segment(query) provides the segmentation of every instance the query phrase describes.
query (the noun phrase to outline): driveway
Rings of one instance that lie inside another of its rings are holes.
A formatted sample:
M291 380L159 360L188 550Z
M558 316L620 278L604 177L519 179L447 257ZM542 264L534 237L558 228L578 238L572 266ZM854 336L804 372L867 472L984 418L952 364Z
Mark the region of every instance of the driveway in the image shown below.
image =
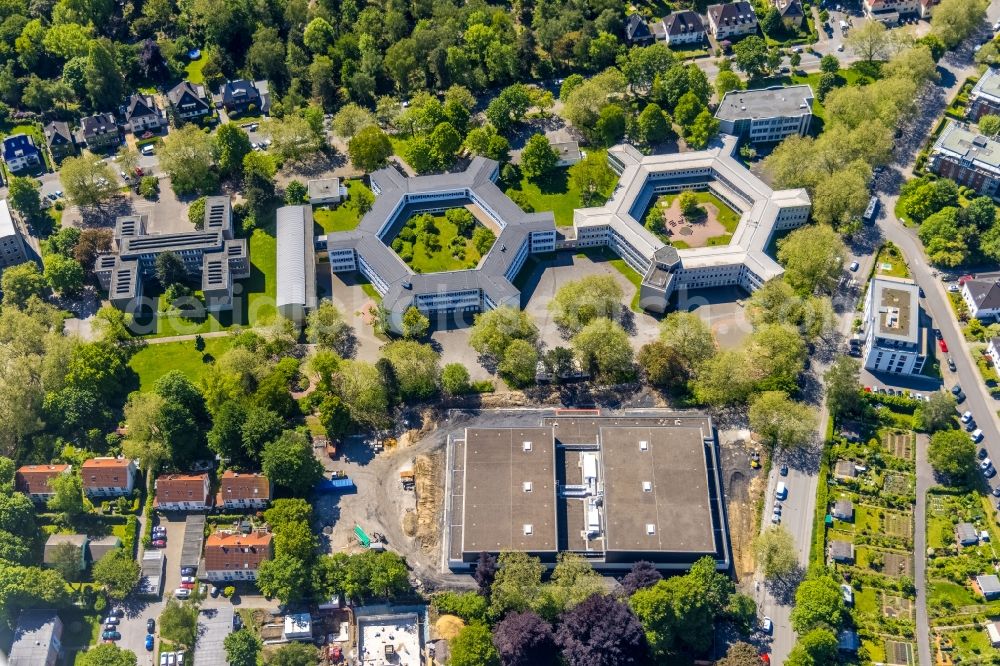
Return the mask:
M167 543L164 552L166 562L164 578L164 598L173 597L173 591L180 587L180 565L181 555L184 538L185 525L184 514L173 513L158 515L156 524L165 526L167 531Z
M233 631L233 625L234 609L229 603L203 607L199 613L198 622L198 637L194 657L194 666L228 666L229 662L226 657L226 652L223 644L226 636Z

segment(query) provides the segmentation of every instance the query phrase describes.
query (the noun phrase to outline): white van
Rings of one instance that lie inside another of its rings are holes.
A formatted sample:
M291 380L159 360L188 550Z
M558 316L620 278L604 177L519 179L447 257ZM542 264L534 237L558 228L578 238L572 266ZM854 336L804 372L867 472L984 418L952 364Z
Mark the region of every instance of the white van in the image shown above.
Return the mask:
M981 429L976 429L969 435L973 442L978 443L983 439L984 435Z
M153 144L147 144L141 147L140 151L144 156L149 156L154 154L155 149Z
M787 498L788 492L786 484L782 481L777 483L775 494L775 499L783 501Z

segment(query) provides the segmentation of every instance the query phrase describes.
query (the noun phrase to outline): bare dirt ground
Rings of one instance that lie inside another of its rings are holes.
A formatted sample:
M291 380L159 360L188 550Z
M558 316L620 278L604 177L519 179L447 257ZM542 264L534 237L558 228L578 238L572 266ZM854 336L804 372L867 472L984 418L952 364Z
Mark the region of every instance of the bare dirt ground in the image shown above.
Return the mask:
M759 530L759 518L756 507L765 490L767 480L760 470L752 469L749 464L750 432L743 430L723 431L719 433L721 457L731 543L733 552L733 574L744 587L751 582L755 567L751 542Z

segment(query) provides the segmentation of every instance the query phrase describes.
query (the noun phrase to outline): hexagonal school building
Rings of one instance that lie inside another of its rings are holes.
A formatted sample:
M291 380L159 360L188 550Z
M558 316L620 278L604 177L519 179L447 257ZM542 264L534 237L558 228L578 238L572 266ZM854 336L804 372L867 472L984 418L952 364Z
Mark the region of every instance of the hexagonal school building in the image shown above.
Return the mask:
M326 244L332 272L358 271L380 292L390 328L400 332L403 313L412 305L431 317L483 311L503 305L519 306L521 294L513 282L530 254L606 246L641 275L640 306L655 312L665 312L672 295L680 290L736 285L752 291L783 270L766 252L775 232L799 227L808 221L811 203L804 189L774 191L732 157L739 139L724 134L705 151L645 156L630 145L620 145L608 150L608 162L621 178L610 200L603 206L575 210L572 227L556 228L551 212L525 213L495 185L500 164L482 157L474 158L465 172L409 178L390 167L370 175L376 201L355 230L328 234ZM410 217L423 213L437 213L465 206L479 223L494 231L497 239L474 268L417 274L390 246ZM708 191L741 216L729 243L679 250L644 227L642 221L657 196L685 190Z

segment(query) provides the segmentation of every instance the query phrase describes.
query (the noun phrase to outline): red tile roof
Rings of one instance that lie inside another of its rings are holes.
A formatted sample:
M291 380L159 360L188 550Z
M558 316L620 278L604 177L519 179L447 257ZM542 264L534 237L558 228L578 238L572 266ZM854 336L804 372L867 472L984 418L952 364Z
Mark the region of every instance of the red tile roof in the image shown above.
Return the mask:
M16 490L28 494L42 494L52 492L49 483L51 479L65 472L71 467L67 464L52 464L48 465L24 465L16 471L15 480Z
M210 534L205 541L204 551L205 571L215 571L256 570L261 562L270 559L272 555L272 534L263 532L253 532L249 534L229 533L219 533Z
M85 490L89 488L124 488L128 486L128 477L131 461L123 458L102 457L90 459L84 462L81 468L82 485Z
M228 470L221 476L220 488L217 498L217 504L221 504L227 500L255 500L259 499L270 500L271 496L271 484L267 477L258 473L240 473Z
M207 488L208 473L197 475L185 475L173 474L159 477L156 482L156 504L183 502L195 502L208 503L209 495Z

